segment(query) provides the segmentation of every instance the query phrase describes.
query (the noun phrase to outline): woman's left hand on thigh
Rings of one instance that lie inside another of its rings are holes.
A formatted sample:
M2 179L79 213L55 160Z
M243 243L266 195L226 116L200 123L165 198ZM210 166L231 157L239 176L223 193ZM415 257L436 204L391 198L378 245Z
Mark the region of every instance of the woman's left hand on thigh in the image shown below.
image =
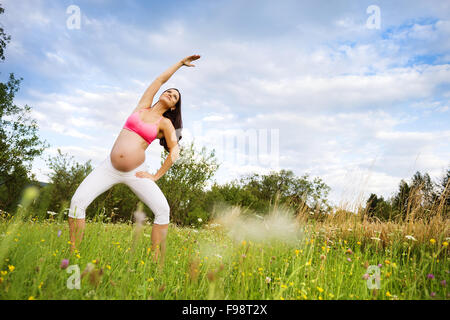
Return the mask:
M145 171L139 171L135 173L136 177L143 178L147 178L153 180L151 181L156 181L156 179L155 175L149 173Z

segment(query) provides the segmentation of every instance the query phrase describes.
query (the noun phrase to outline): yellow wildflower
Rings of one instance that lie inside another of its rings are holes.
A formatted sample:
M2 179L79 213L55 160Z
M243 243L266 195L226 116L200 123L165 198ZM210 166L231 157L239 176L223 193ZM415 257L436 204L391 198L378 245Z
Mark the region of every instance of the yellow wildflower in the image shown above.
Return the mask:
M15 268L13 265L8 265L8 268L10 272L13 272Z
M110 270L112 268L110 267L112 266L108 265L105 267L108 268Z
M387 297L391 297L391 295L389 291L387 291L386 294Z
M325 290L319 287L317 287L317 290L321 293Z
M430 238L430 243L433 244L437 243L436 242L436 240L432 238L431 240Z
M319 300L323 300L322 296L319 296Z
M445 247L449 246L448 245L448 242L445 241L441 244Z
M30 300L34 300L34 298L35 297L31 296L27 299Z
M282 283L281 288L287 288L287 286L283 284Z
M7 275L7 271L1 271L0 273L2 276L6 276Z
M43 282L40 282L39 286L38 287L40 290L43 284Z

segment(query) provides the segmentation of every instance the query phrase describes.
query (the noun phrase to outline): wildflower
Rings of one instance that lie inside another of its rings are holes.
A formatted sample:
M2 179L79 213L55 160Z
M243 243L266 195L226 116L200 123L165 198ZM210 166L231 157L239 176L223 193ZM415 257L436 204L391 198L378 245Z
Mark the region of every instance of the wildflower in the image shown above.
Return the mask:
M60 267L61 269L65 269L67 268L69 264L69 260L67 259L63 259L61 262Z
M359 245L361 245L361 242L359 241L356 243Z
M448 242L445 241L441 244L445 247L449 246L448 245Z
M433 244L437 243L436 242L436 240L432 238L431 240L430 238L430 243Z
M429 279L434 279L435 278L433 274L428 274L427 277Z
M409 239L407 240L417 241L417 239L416 239L411 235L406 235L405 238Z
M352 262L351 258L348 257L347 260L348 262Z
M267 284L271 282L271 278L270 277L266 277L265 281Z
M378 263L378 267L381 268L382 266L381 262L379 265Z
M15 268L13 265L8 265L8 268L10 272L13 272Z
M391 295L389 291L387 291L386 294L387 297L391 297Z
M39 286L38 287L40 290L42 288L43 282L40 282Z
M60 230L58 230L57 236L60 237L62 233L62 231Z
M246 241L244 239L242 242L243 247L244 246L246 245Z
M345 253L348 254L353 254L353 251L349 248L348 248Z
M321 294L324 290L324 289L320 287L317 287L317 289Z
M281 288L287 288L287 286L283 284L282 283Z
M435 292L431 292L430 295L431 297L435 297L436 293Z
M2 276L6 276L7 275L7 271L1 271L0 273Z
M27 299L30 300L34 300L34 298L35 297L31 296Z
M376 237L371 237L372 240L381 241L381 239Z
M109 265L108 265L105 267L109 270L111 270L111 266Z
M197 222L202 222L202 219L200 218L196 219L199 221Z
M295 252L295 253L297 257L300 252L300 250L296 249Z
M365 273L362 277L362 279L366 280L369 279L370 275L367 273Z
M446 280L443 280L439 283L443 286L446 286L447 282L446 284Z
M323 300L322 296L319 296L319 300Z
M47 211L47 213L53 216L57 214L56 212L51 211Z
M385 264L389 265L390 263L390 261L388 260L383 261L385 262Z

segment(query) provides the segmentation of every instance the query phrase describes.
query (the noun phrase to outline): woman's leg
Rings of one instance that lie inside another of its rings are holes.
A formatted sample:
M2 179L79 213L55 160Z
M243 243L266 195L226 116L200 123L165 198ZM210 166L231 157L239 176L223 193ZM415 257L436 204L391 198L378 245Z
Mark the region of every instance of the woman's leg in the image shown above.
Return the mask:
M154 258L156 262L160 256L160 260L161 266L164 262L166 244L166 240L168 229L170 210L170 208L166 198L158 186L153 180L146 178L139 178L135 176L130 176L125 179L124 183L128 185L133 192L151 209L155 216L151 237L152 241L152 249L155 253Z
M84 234L85 224L85 212L90 203L101 194L112 187L114 185L120 182L120 177L114 174L108 167L105 159L101 164L94 169L82 182L77 189L72 197L69 212L69 229L71 245L71 254L81 242Z

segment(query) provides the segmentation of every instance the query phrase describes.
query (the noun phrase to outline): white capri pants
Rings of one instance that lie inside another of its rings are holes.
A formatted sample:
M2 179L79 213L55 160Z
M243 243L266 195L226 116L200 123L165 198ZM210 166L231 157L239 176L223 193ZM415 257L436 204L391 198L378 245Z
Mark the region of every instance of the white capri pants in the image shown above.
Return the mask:
M133 170L126 172L120 171L114 168L108 155L106 159L101 162L81 183L72 197L69 212L69 217L79 219L85 219L85 211L91 202L101 194L115 185L121 183L125 184L151 209L155 216L154 224L169 224L169 219L170 207L164 195L156 183L152 179L136 177L135 173L139 171L146 171L146 166L145 162Z

